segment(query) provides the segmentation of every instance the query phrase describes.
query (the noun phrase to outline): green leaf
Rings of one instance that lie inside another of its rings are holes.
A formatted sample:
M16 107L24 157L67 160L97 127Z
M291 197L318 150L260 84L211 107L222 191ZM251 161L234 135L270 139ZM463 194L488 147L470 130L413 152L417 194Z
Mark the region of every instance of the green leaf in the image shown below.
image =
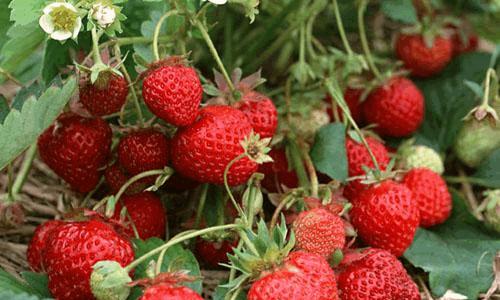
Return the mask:
M24 104L21 111L15 110L11 110L4 122L0 127L0 149L3 149L0 153L0 169L4 168L7 164L18 156L22 151L35 142L38 137L56 118L66 104L70 99L76 89L76 79L72 76L61 89L54 86L50 87L42 94L38 100L33 97L29 98Z
M491 188L500 188L500 149L497 149L478 167L476 173L472 176L482 181L482 185L487 186Z
M225 300L225 297L228 292L229 292L229 288L218 286L215 291L214 295L212 297L213 300ZM247 298L244 292L240 292L238 296L237 295L236 300L246 300Z
M68 65L72 64L72 61L69 55L70 44L73 42L69 41L63 44L57 41L53 40L48 40L46 44L43 61L42 76L44 83L49 83L52 79L58 75L62 68L66 67Z
M7 40L7 35L6 35L8 30L11 25L10 18L10 10L6 9L1 9L0 12L0 49L4 44ZM3 7L7 7L10 1L11 0L0 0L0 7L5 8Z
M452 215L448 221L441 225L430 229L419 229L412 245L405 253L405 257L415 266L423 269L429 273L429 280L432 291L436 296L440 296L450 289L458 293L465 295L470 299L477 299L479 294L488 290L494 277L492 265L496 249L500 249L500 240L497 236L489 235L487 229L468 212L463 199L454 191L453 196L454 207Z
M189 275L196 276L201 276L199 265L195 257L190 251L185 249L180 245L176 244L168 249L165 254L162 264L161 271L163 272L182 271L180 270L189 271ZM151 238L146 241L138 240L133 240L136 247L135 254L136 258L137 258L154 249L164 244L165 242L158 238ZM136 267L134 277L137 279L146 277L146 269L150 262L158 259L159 255L154 255L143 263ZM202 288L202 283L200 279L196 281L183 284L188 287L201 294Z
M314 145L312 147L310 155L317 170L327 175L333 179L343 181L348 177L347 166L347 158L345 146L345 126L341 123L332 123L323 127L317 132Z
M381 3L381 9L384 14L388 17L396 21L399 21L408 24L413 24L418 21L416 11L413 5L412 0L383 0Z
M9 6L12 10L10 19L15 22L16 25L25 25L37 20L38 20L41 15L46 2L46 0L12 0Z
M40 300L42 299L34 295L30 295L26 293L15 293L11 291L1 291L0 294L0 299L17 300Z
M37 273L31 272L25 271L27 272L21 272L21 275L28 285L29 286L35 291L36 291L36 295L37 295L43 298L50 298L51 296L50 292L48 288L48 278L47 274Z
M477 52L462 55L452 61L444 71L438 76L428 79L415 81L424 94L426 107L425 120L416 135L417 143L429 146L440 152L444 152L454 143L456 135L462 124L462 119L478 102L473 92L464 84L464 80L467 80L478 83L482 82L487 70L490 58L490 54Z
M10 111L10 108L8 104L7 100L4 96L0 95L0 124L2 124Z
M28 286L4 270L0 268L0 291L10 291L16 294L26 292L24 293L34 294L34 291ZM6 299L4 298L0 298L1 299Z

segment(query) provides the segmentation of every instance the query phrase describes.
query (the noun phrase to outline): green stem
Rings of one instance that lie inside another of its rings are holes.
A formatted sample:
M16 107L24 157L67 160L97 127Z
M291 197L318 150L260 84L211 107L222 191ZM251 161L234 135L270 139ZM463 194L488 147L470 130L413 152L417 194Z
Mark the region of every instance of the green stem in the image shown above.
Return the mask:
M491 77L495 75L495 70L491 68L489 68L487 72L486 78L485 81L485 88L483 97L482 102L482 106L487 107L489 106L490 92L490 87Z
M242 226L235 224L229 224L227 225L217 226L206 228L202 230L197 231L184 234L174 237L169 241L161 246L157 247L158 248L152 250L138 258L131 263L125 268L128 272L132 270L150 257L174 245L189 239L209 233L217 231L239 228Z
M302 155L309 177L311 184L311 196L316 198L318 197L318 193L319 183L316 171L312 160L309 154L309 152L305 143L301 143L300 148Z
M158 46L159 35L161 30L161 27L163 23L168 17L179 13L178 12L177 10L171 10L166 13L160 18L155 27L153 38L153 53L156 61L159 61L160 59L159 51Z
M217 51L204 25L197 19L194 20L194 25L199 29L201 34L207 45L212 56L216 62L231 92L231 94L233 94L235 90L235 88L231 79L227 72Z
M161 266L162 266L165 254L168 249L166 248L162 250L157 261L155 272L155 275L157 275L161 273Z
M241 217L245 217L245 215L243 211L240 206L239 206L232 193L228 183L228 173L232 165L238 161L246 157L246 153L242 153L229 162L225 169L223 174L224 180L224 185L227 192L235 208L238 212Z
M100 54L99 45L99 38L96 27L94 26L91 31L92 41L92 48L93 52L94 64L103 64L103 62Z
M99 189L104 182L104 177L103 179L102 175L98 183L95 188L91 191L87 193L85 197L81 203L81 207L86 207L88 203L97 190Z
M358 23L359 31L362 47L371 70L377 79L382 80L382 76L375 64L371 53L367 39L365 28L364 20L364 16L368 1L369 0L361 0L358 10Z
M309 180L302 160L302 156L300 152L300 150L296 142L293 138L289 138L288 141L291 160L298 177L300 185L304 187L306 187L310 186Z
M304 23L303 23L300 28L299 35L299 64L301 65L305 65L305 42L306 44L305 37L305 27ZM301 72L300 77L300 83L303 87L307 79L307 74L305 74Z
M35 156L37 152L37 143L33 143L28 149L25 154L23 162L19 171L12 185L11 193L12 197L12 201L14 202L22 187L25 182L30 170Z
M198 228L200 223L201 217L202 216L206 201L209 185L205 183L205 184L202 185L201 190L199 201L196 213L194 228Z
M451 176L447 176L443 178L449 183L469 183L485 187L489 187L492 185L485 180L480 178L472 177L459 177Z
M346 35L345 30L339 9L337 0L333 0L333 7L339 33L344 47L347 52L348 55L352 55L353 51L350 45Z
M143 128L144 126L144 119L142 111L137 94L135 88L134 84L132 83L131 78L124 64L121 60L121 52L120 48L118 44L115 44L114 48L115 52L115 55L119 58L120 68L120 69L124 76L130 88L134 105L137 115L139 122L140 127Z

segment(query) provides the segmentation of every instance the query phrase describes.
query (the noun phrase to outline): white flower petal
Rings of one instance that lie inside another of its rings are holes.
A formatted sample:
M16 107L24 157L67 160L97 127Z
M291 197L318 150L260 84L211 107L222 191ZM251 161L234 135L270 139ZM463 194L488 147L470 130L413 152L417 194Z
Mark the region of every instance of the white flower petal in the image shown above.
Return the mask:
M72 37L72 32L68 31L58 30L56 31L54 31L50 36L52 39L62 41L66 40Z
M78 35L80 31L82 24L81 18L79 17L77 17L76 21L75 19L75 24L74 29L72 34L72 38L76 38Z
M62 6L68 9L74 11L72 12L77 12L77 9L72 5L68 3L60 3L61 5L59 6Z
M39 22L40 27L47 33L50 34L53 32L54 32L54 25L49 15L45 14L40 17Z
M227 0L207 0L210 2L217 5L222 5L227 3Z
M52 3L48 5L43 9L43 13L45 14L49 14L53 9L59 7L60 5L60 3L56 2L54 3Z

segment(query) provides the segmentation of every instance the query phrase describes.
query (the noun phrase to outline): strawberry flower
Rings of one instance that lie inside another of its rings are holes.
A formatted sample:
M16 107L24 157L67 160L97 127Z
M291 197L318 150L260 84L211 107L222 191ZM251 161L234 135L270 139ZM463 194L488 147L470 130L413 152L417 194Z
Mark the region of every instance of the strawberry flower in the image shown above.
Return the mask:
M54 40L64 41L70 38L76 39L82 25L81 19L76 8L71 4L63 2L55 2L46 6L43 10L43 14L39 20L39 24L44 31Z
M111 25L115 20L117 15L116 14L115 8L112 6L106 5L101 2L94 4L90 12L92 18L96 20L98 25L103 28L105 28Z
M222 5L227 3L227 0L207 0L210 2L216 5Z

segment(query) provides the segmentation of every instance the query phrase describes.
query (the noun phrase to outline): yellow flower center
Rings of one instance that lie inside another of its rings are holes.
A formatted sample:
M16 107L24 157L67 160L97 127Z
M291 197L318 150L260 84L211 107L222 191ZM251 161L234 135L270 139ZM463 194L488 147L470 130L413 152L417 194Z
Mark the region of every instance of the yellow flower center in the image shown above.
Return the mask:
M75 22L78 16L77 13L63 6L61 6L53 9L49 14L52 19L54 26L55 30L69 31L72 32L75 26Z

